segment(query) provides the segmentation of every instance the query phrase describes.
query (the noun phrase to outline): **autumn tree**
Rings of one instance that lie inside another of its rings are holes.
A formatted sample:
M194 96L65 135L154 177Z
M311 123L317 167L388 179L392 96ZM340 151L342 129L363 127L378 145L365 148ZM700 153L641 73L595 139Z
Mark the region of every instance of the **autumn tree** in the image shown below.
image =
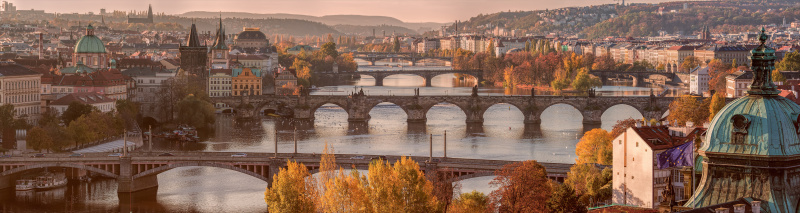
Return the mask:
M352 212L361 213L369 213L374 212L366 191L367 179L356 170L352 170L349 174L345 174L343 170L340 169L335 177L324 184L327 191L324 195L321 195L322 201L319 205L318 212L343 213L348 213Z
M576 156L577 154L576 164L595 163L603 165L611 165L613 158L612 140L614 139L610 133L605 130L598 128L585 132L576 146Z
M570 169L567 175L567 179L565 181L565 185L569 185L579 197L579 201L581 205L590 206L594 206L593 202L599 202L611 199L611 193L612 169L607 169L601 170L593 164L575 164Z
M671 103L670 102L669 114L667 120L677 122L677 125L681 126L686 125L686 122L692 122L696 125L701 125L708 120L710 112L709 110L710 100L706 99L700 100L696 97L689 95L683 95Z
M14 105L8 104L4 104L0 106L0 138L3 142L2 147L8 149L13 148L13 143L17 142L14 140L15 136L14 125L13 125L15 118L15 112Z
M792 51L794 52L787 53L782 60L775 65L775 68L780 71L800 71L800 52L796 51Z
M582 213L587 212L587 208L579 202L575 192L570 185L566 184L562 184L554 183L554 188L553 192L551 196L547 201L547 207L549 212L556 213Z
M334 58L337 58L339 54L335 43L331 42L326 42L328 43L323 44L319 51L326 56L330 56Z
M370 164L368 176L369 186L367 190L369 198L376 212L429 212L437 208L438 202L436 198L432 196L433 187L419 168L419 164L407 157L403 157L392 167L389 163L379 160Z
M708 116L709 121L713 120L713 119L716 115L716 113L720 111L726 104L726 100L723 94L721 93L715 93L712 97L709 107L709 118Z
M192 126L198 128L206 128L213 124L215 120L215 110L213 105L207 101L203 100L192 94L190 94L177 103L178 114L177 119L178 124L184 124Z
M94 110L93 106L87 104L83 104L77 101L73 101L73 102L69 104L67 108L62 114L62 120L65 125L68 125L73 121L84 115L88 115L90 113Z
M615 70L617 65L616 66L616 62L611 55L605 54L604 54L599 57L595 57L594 64L592 68L595 70Z
M490 194L490 208L497 208L493 212L529 213L548 212L546 200L547 201L551 194L551 187L549 181L546 176L547 174L545 167L531 160L506 165L495 172L496 176L489 184L499 188Z
M488 205L488 197L482 193L477 191L473 191L469 193L464 193L454 200L452 204L447 211L449 213L483 213L487 211Z
M289 160L287 168L281 168L278 174L273 175L273 180L272 187L267 189L265 193L265 200L268 206L268 212L285 212L308 213L316 212L316 185L313 179L308 178L310 175L305 165L290 161Z
M772 80L774 82L778 82L785 83L787 80L785 76L778 70L776 69L777 70L773 70L771 74Z
M693 69L701 65L702 65L703 62L698 58L694 56L687 56L680 65L680 68L682 72L688 72Z

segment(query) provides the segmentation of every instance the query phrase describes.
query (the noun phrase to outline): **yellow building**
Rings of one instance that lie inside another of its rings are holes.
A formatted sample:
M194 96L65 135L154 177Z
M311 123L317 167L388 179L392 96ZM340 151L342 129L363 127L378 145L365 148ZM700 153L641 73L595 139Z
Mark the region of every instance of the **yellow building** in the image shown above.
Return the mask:
M233 96L260 95L262 94L262 85L261 70L254 68L237 68L232 70L232 82L231 84L232 88Z

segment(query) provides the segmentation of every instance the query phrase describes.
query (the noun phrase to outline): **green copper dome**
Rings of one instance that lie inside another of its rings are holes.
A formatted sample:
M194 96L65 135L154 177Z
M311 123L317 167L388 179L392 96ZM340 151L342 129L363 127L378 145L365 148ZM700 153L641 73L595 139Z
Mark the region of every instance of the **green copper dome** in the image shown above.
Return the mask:
M94 29L91 24L87 28L87 34L80 39L77 43L75 47L75 53L106 53L106 51L102 40L101 40L96 36L94 34Z

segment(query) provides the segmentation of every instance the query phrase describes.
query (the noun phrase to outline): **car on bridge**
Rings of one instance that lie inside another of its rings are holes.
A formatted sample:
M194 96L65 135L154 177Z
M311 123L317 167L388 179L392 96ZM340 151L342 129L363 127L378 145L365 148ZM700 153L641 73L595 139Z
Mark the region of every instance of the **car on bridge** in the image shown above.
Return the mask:
M8 158L12 157L12 155L0 155L0 158Z
M120 153L111 153L113 154L109 154L108 157L122 157L124 156Z
M84 154L80 153L72 153L74 154L70 154L69 157L84 157Z
M349 159L352 159L361 160L365 159L365 156L354 156Z
M41 153L37 153L31 156L34 158L40 158L45 157L45 154Z
M170 153L162 153L157 156L174 156L174 154Z
M247 154L245 153L235 153L237 154L232 154L231 157L247 157Z

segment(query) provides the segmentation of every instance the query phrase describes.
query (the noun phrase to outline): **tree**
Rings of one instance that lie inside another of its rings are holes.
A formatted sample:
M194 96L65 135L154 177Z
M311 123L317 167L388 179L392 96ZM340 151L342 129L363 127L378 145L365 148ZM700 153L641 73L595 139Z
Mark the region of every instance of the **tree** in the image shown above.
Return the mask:
M716 115L717 111L718 112L726 105L726 101L725 98L722 93L715 93L712 97L712 99L709 106L709 116L708 118L711 122Z
M599 202L611 199L611 192L612 170L600 170L593 164L575 164L570 169L567 175L567 179L565 181L565 185L569 185L579 197L579 202L583 205L590 206L594 206L594 202Z
M595 70L615 70L616 68L616 62L613 58L613 57L607 54L604 54L599 57L595 58L594 65L591 67Z
M772 80L774 82L778 82L785 83L787 80L785 76L778 70L776 69L777 70L773 70L771 74Z
M73 101L73 102L69 104L67 108L62 114L62 120L65 125L69 125L72 121L74 121L80 117L86 115L90 113L94 110L93 106L87 104L83 104L77 101Z
M693 69L701 65L702 64L702 60L701 62L700 59L694 56L687 56L680 65L681 71L684 72L688 72Z
M707 99L703 100L699 100L695 97L690 95L684 95L674 100L670 105L669 114L667 118L668 120L677 122L676 126L677 125L681 126L686 125L686 122L692 122L696 125L701 125L707 121L710 113L709 109L710 101Z
M192 126L198 128L205 128L214 123L215 117L215 110L212 104L195 96L192 93L177 103L178 114L177 121L180 124L184 124Z
M139 104L135 102L128 100L123 100L125 99L121 100L118 100L115 102L116 110L124 119L136 119L139 113Z
M552 196L547 200L547 204L549 212L556 213L582 213L587 212L587 208L578 202L578 198L575 193L571 186L567 184L563 184L553 183L558 186L553 187L554 189Z
M469 193L464 193L459 196L452 204L447 211L449 213L482 213L487 211L488 205L488 197L482 193L477 191L473 191Z
M393 42L392 51L395 52L400 52L401 46L399 39L400 38L395 37Z
M377 161L370 164L368 177L369 183L368 193L373 206L377 212L429 212L438 207L438 201L432 194L433 188L432 184L428 182L421 170L419 168L419 164L407 157L404 157L394 164L393 168L387 162Z
M92 142L98 139L98 135L96 133L91 127L93 123L88 120L87 116L82 116L70 123L67 129L68 134L75 143L75 147L77 148L82 145Z
M337 58L338 56L338 51L335 43L331 42L326 42L328 43L323 44L320 50L321 53L326 56L330 56L334 58Z
M348 212L360 212L365 213L374 212L373 208L367 196L366 188L367 182L366 178L356 170L352 170L348 176L340 169L338 173L335 177L325 184L325 187L327 191L322 197L324 197L322 203L320 203L321 210L318 212L339 212L343 213Z
M268 212L284 212L313 213L316 209L316 186L313 179L306 178L310 175L305 165L295 162L289 161L286 169L281 168L278 174L273 175L273 180L272 187L267 189L265 193L265 200L268 206Z
M530 160L506 165L495 172L496 176L489 184L499 188L490 194L490 207L495 208L492 212L531 213L544 212L548 212L546 202L551 194L551 187L549 181L546 176L546 169L535 161Z
M611 134L612 138L615 138L620 135L624 132L629 128L635 126L638 121L638 120L630 118L622 120L617 121L617 122L612 128Z
M9 104L3 104L0 108L0 136L3 141L2 147L8 149L13 148L15 142L15 133L13 124L15 119L15 110L13 105Z
M498 55L496 55L495 49L495 45L494 40L490 40L489 43L486 48L486 52L488 52L490 56L494 57L498 57Z
M37 126L27 130L26 141L28 148L38 151L43 150L52 150L53 142L52 138L48 134L45 130Z
M602 86L602 82L599 79L590 77L588 73L588 69L580 69L578 73L572 83L572 88L578 91L586 92L590 89L600 87Z
M792 51L794 52L787 53L781 61L776 64L775 68L780 71L800 71L800 52L796 51Z
M595 163L603 165L611 165L613 158L612 140L614 139L610 133L600 128L596 128L589 131L584 134L576 146L576 153L577 157L576 162L578 164L591 163Z

